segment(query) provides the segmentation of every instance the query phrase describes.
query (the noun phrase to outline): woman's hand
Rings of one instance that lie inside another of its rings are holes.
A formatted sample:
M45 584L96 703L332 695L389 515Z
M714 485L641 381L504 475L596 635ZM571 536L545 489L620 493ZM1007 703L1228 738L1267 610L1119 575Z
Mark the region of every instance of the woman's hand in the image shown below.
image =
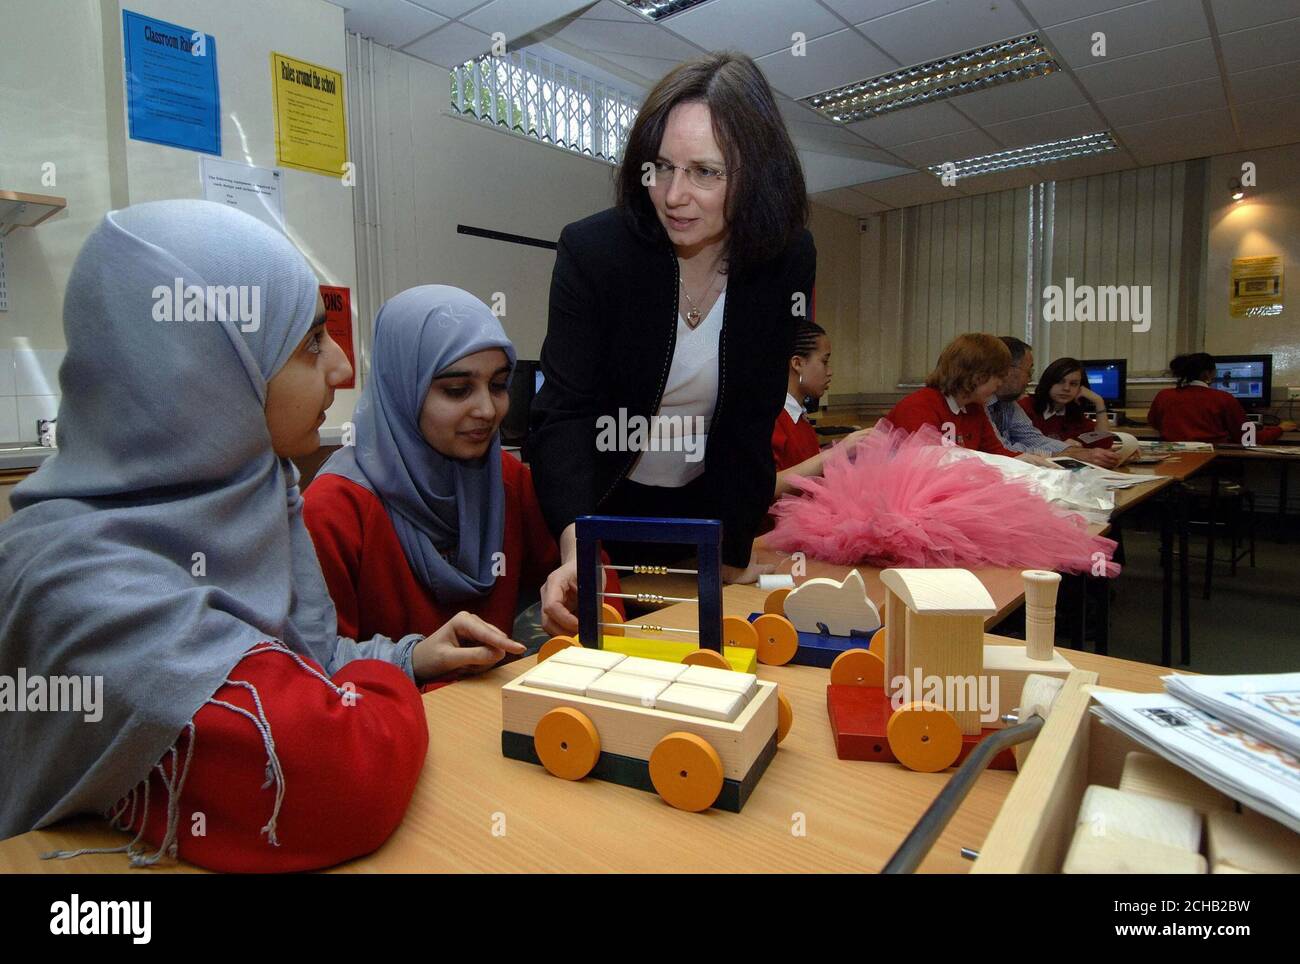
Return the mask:
M526 649L522 644L512 640L498 628L469 612L460 611L436 631L419 642L412 651L412 666L417 681L427 681L442 677L471 675L483 671L499 662L507 655L522 655Z

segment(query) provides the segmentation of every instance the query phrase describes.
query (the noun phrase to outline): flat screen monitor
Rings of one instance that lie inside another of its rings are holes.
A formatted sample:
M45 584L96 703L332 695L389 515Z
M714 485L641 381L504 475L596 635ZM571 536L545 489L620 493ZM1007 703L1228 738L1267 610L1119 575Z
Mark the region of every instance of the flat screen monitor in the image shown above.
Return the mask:
M1215 355L1216 372L1213 386L1232 395L1245 407L1266 407L1270 401L1272 384L1272 355L1237 355L1233 356Z
M1082 360L1089 388L1103 398L1110 409L1124 408L1126 399L1127 359L1095 359L1093 360Z
M543 378L539 361L519 359L511 379L509 389L510 407L500 426L501 442L506 445L522 446L527 436L530 419L532 400L541 386Z

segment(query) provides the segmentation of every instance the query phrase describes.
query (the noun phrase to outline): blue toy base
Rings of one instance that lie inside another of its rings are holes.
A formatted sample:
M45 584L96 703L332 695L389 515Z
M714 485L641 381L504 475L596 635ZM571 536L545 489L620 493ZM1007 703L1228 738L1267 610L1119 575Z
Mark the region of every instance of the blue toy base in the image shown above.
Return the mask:
M871 637L874 633L844 637L827 634L817 634L798 631L799 644L795 655L790 661L789 665L799 665L829 668L837 656L846 650L858 648L865 649L869 647ZM752 613L747 617L751 623L763 613Z

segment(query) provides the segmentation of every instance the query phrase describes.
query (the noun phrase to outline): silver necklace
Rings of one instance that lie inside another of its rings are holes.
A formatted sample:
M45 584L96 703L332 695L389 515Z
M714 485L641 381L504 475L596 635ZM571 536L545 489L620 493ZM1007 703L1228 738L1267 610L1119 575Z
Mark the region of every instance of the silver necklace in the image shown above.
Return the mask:
M695 329L701 321L703 316L698 306L687 290L684 281L679 275L679 281L683 295L687 300L690 307L685 316L685 320L691 329ZM714 276L710 281L709 285L702 297L702 301L707 298L717 277L717 272L715 268Z

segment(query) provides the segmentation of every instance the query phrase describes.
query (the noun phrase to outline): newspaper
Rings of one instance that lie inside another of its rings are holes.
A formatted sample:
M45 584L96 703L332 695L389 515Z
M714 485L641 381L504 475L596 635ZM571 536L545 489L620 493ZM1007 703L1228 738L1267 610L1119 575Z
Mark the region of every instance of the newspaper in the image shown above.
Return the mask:
M1261 675L1199 676L1177 675L1162 677L1168 693L1296 756L1300 756L1300 673Z
M1300 833L1300 759L1275 745L1253 737L1237 727L1167 693L1157 694L1093 691L1097 705L1090 710L1106 724L1115 727L1160 756L1190 772L1227 795Z

